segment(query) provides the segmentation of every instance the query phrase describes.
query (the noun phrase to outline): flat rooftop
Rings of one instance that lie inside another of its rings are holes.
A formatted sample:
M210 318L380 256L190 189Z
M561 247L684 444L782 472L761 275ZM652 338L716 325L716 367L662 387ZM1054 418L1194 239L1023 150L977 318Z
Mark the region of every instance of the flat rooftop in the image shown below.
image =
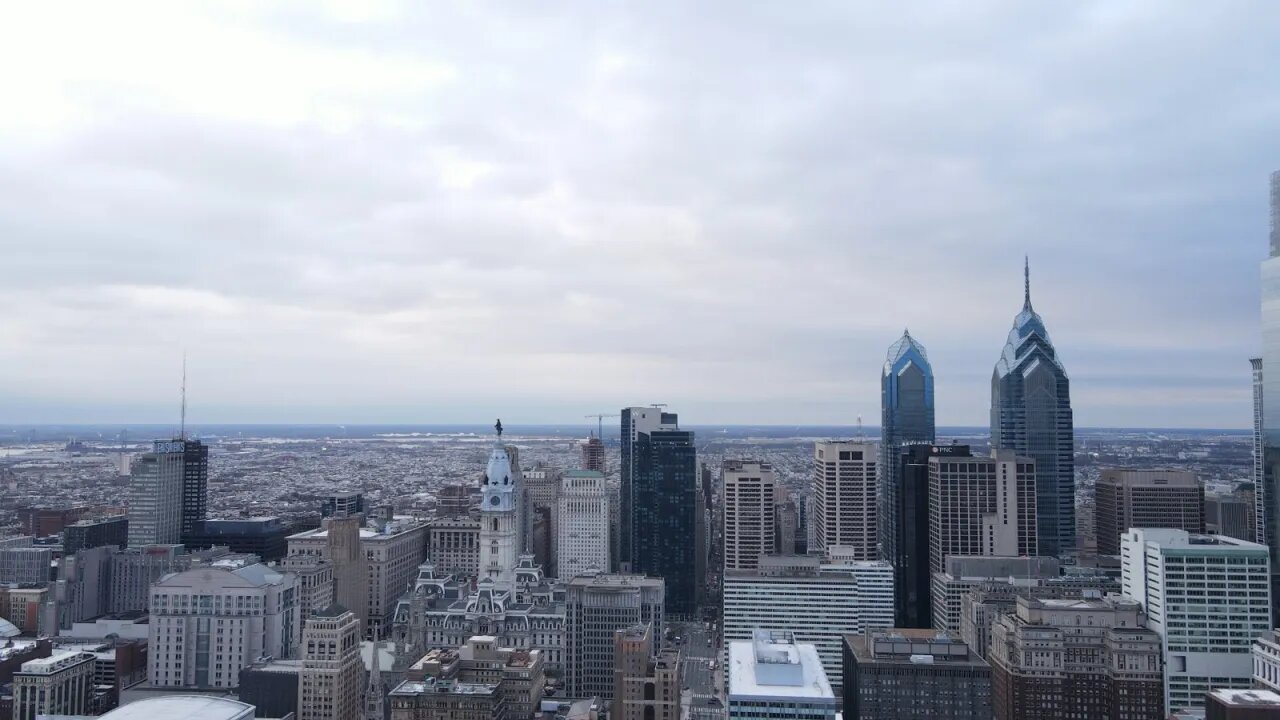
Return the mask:
M1280 694L1270 690L1260 689L1221 689L1212 691L1208 694L1226 705L1234 707L1263 708L1273 708L1280 709Z
M833 691L823 669L815 647L811 644L803 643L792 645L769 643L766 649L771 653L777 653L776 661L800 665L801 681L796 685L771 684L767 682L768 673L758 673L756 649L754 641L735 641L730 643L729 656L729 700L749 700L753 698L775 698L798 699L835 702Z

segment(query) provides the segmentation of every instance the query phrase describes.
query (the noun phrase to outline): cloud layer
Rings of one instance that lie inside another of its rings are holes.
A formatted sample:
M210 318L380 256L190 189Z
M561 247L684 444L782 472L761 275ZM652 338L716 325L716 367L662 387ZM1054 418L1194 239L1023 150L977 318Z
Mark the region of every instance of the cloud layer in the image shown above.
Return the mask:
M1248 356L1257 350L1257 263L1265 253L1267 173L1280 163L1280 106L1272 75L1280 54L1280 6L1257 4L922 2L895 9L876 3L544 3L246 2L84 4L75 12L34 2L5 10L0 26L0 63L7 75L0 148L0 422L165 421L173 414L181 355L188 352L194 421L394 422L579 421L581 415L635 403L667 402L692 423L836 423L878 419L880 363L904 325L926 344L935 367L940 424L984 424L991 369L1021 301L1022 255L1032 256L1033 295L1071 375L1079 425L1239 427L1250 423Z

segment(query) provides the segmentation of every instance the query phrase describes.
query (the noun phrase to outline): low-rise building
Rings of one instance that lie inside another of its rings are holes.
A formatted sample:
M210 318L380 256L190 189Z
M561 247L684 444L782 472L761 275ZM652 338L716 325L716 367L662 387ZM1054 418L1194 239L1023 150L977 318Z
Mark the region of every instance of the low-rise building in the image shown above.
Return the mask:
M992 711L990 666L964 643L930 629L911 629L893 628L844 637L843 717L848 720L990 720Z
M13 709L13 720L35 720L38 715L82 715L90 713L94 684L93 680L95 655L84 652L58 652L46 658L29 661L23 664L21 670L13 675L14 692Z
M405 676L408 681L423 682L433 679L439 681L456 681L464 685L483 685L496 687L503 710L509 718L522 720L530 717L539 709L546 681L541 651L500 647L494 636L474 636L456 650L431 650L408 669Z
M681 660L679 651L668 650L654 654L652 626L646 624L618 630L615 635L614 684L612 702L611 720L681 720Z

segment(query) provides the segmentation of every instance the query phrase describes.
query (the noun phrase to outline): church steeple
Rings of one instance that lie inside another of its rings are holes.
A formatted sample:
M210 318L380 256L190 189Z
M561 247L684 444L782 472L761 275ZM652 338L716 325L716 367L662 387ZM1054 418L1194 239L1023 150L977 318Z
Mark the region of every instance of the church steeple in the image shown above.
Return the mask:
M380 665L381 642L372 642L371 665L365 690L364 711L364 720L385 720L384 702L385 692Z

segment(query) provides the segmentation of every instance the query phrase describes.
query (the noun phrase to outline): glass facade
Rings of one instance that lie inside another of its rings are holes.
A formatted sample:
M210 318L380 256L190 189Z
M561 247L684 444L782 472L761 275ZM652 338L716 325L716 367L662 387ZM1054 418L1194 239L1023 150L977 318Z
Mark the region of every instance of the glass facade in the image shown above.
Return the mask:
M698 471L693 431L656 430L648 433L638 433L631 447L633 469L632 488L634 503L632 507L633 572L666 580L666 607L668 615L690 617L696 612L698 588L706 579L697 576L696 548L697 516Z
M1007 450L1035 460L1038 554L1056 556L1076 548L1075 519L1074 435L1068 376L1058 357L1041 318L1033 309L1030 298L1029 274L1023 310L1016 317L992 376L991 435L992 448Z
M891 563L896 568L895 589L898 624L903 627L928 627L928 559L916 557L922 546L927 551L927 465L924 469L923 482L911 482L904 474L908 468L903 446L913 443L932 444L935 438L934 385L933 373L924 347L905 330L903 336L889 348L881 377L882 400L881 439L879 463L879 489L878 526L880 558ZM922 559L925 574L923 587L916 588L910 575ZM925 625L912 624L914 617L924 618ZM920 589L923 593L925 607L919 608ZM922 531L924 546L917 544ZM926 522L917 524L917 518L925 518Z

